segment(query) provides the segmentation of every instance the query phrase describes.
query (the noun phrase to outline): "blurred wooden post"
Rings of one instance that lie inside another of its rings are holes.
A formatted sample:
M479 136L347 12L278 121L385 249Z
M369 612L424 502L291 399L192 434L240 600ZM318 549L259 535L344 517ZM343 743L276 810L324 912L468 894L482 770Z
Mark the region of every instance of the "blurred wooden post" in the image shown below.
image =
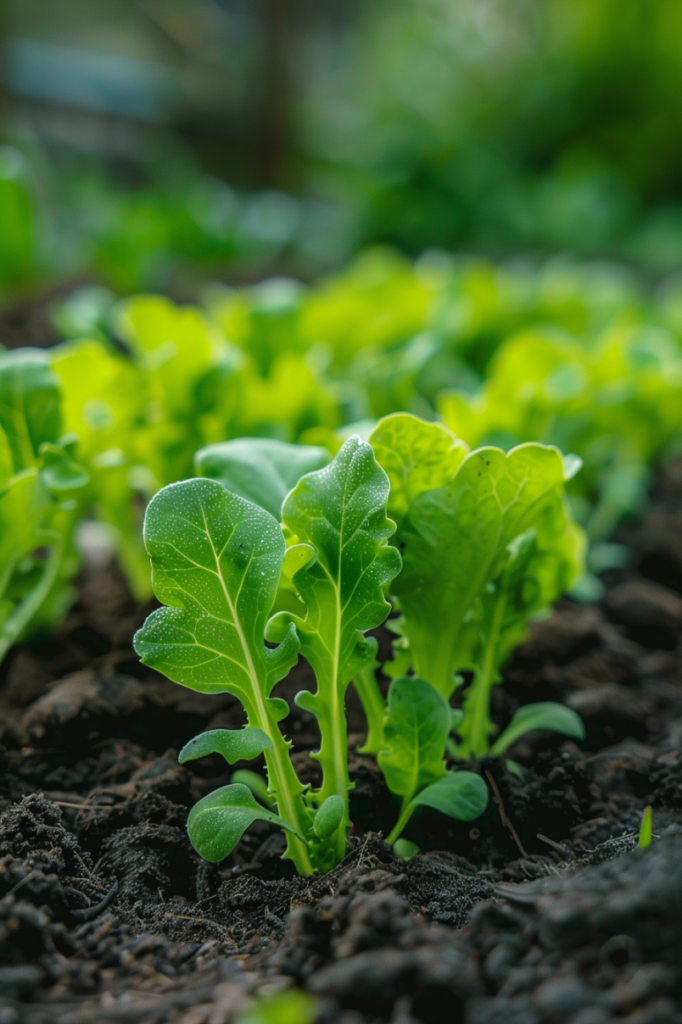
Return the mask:
M267 185L284 187L285 167L290 148L292 90L290 61L291 23L291 0L265 0L264 53L264 101L262 137L259 172L262 179Z

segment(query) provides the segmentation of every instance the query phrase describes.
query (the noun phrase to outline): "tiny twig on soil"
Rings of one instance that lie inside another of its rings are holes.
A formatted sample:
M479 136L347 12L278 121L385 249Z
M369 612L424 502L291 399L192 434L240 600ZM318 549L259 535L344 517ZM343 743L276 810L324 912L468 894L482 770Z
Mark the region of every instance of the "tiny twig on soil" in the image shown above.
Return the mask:
M561 855L565 857L570 855L570 851L564 846L547 837L542 834L538 833L536 838L547 844Z
M495 799L498 805L502 826L508 828L521 853L524 858L528 856L512 823L507 815L501 795L495 779L490 771L486 769L485 774L493 790Z

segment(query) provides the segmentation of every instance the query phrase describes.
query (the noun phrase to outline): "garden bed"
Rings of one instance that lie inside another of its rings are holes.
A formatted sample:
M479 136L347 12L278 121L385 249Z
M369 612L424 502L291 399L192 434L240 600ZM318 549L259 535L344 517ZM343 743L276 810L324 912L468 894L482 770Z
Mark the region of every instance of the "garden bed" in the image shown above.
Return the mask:
M682 801L682 463L674 463L660 480L648 514L621 539L629 545L629 568L607 573L605 599L593 605L562 601L518 651L495 695L495 719L504 726L519 703L564 700L584 718L588 739L582 745L545 733L530 734L510 752L527 770L521 778L495 759L478 765L495 795L483 817L472 824L451 821L426 810L404 833L424 851L408 862L397 860L381 839L395 819L395 807L372 757L351 756L353 840L347 859L328 875L301 880L282 859L283 835L266 822L254 823L227 862L209 866L193 853L184 828L188 809L198 798L230 780L216 756L179 767L176 751L203 728L238 727L245 719L236 699L188 692L140 665L130 641L149 609L136 606L114 566L89 564L80 577L78 602L56 634L16 649L2 667L0 698L0 1024L136 1021L229 1024L254 993L272 994L296 984L317 996L319 1022L415 1024L510 1022L596 1024L622 1019L643 1024L682 1021L682 985L678 965L682 951L682 836L678 835ZM317 745L313 717L292 704L287 723L301 780L315 782L317 766L307 753ZM651 802L658 841L644 854L635 851L642 808ZM352 749L362 745L363 717L352 693L348 702ZM314 680L302 662L280 688L288 697ZM376 633L387 656L389 633Z

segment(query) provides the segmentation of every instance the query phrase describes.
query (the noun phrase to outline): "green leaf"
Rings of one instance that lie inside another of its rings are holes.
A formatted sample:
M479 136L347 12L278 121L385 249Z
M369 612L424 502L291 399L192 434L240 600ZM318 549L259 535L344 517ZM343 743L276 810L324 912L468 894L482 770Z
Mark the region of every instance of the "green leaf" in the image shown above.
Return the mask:
M458 440L452 432L440 424L428 422L407 413L396 413L382 419L370 435L369 442L374 450L377 461L388 475L391 489L388 505L388 514L399 526L416 496L424 491L441 487L451 481L469 450L466 444Z
M272 748L272 742L263 730L256 727L247 727L240 730L231 730L219 729L206 731L188 742L181 750L178 759L180 764L216 753L221 754L230 765L240 760L251 760L266 750Z
M277 520L257 506L227 491L216 481L197 479L167 486L154 497L147 510L144 530L145 542L151 559L154 593L167 606L151 614L134 638L135 647L144 662L189 688L209 693L231 692L242 701L250 717L258 717L276 682L285 676L298 657L298 642L291 628L278 649L270 650L264 643L265 624L276 593L286 544Z
M256 820L263 820L279 826L304 841L299 832L279 816L260 805L246 786L239 784L232 784L215 791L202 799L191 809L187 826L190 839L197 852L206 860L213 863L219 862L229 855L236 846L247 828Z
M292 580L306 611L306 616L281 611L268 625L268 639L279 640L294 622L301 644L301 650L316 674L317 692L297 697L318 719L322 743L317 757L323 769L323 782L319 797L322 801L335 792L347 801L348 777L346 724L344 703L347 686L357 671L373 660L377 641L364 638L364 632L381 624L390 610L382 589L400 570L400 555L386 543L395 528L385 514L390 483L376 462L371 447L356 436L349 439L329 466L303 477L287 497L283 509L283 521L293 538L307 549ZM338 856L345 854L344 830L339 829Z
M46 442L40 446L40 454L42 458L43 466L41 473L42 478L49 490L56 492L70 491L80 489L87 485L90 478L88 472L73 458L63 445L50 444Z
M309 814L302 801L303 788L294 771L285 742L277 724L288 708L281 699L270 696L274 685L285 676L297 659L299 643L292 625L279 646L272 650L264 644L265 627L277 590L285 548L281 527L273 517L258 506L226 490L221 484L209 479L194 479L165 487L151 500L145 519L145 542L152 561L152 583L157 596L166 606L152 613L134 639L135 648L143 661L184 686L207 693L231 692L244 704L250 725L263 730L273 745L265 753L270 788L276 798L279 812L300 834L309 829ZM290 846L287 854L296 860L300 873L311 872L307 851Z
M323 467L329 462L330 457L325 448L291 444L278 440L259 438L244 438L206 446L195 454L195 470L198 476L216 479L229 490L259 505L277 518L281 520L282 504L287 494L305 474Z
M24 348L0 354L0 425L7 438L16 472L29 468L37 464L39 447L44 442L56 443L61 432L60 399L57 379L51 371L47 354L39 349Z
M424 680L414 677L405 677L392 681L388 694L388 706L384 726L384 737L388 749L379 752L377 759L391 791L409 803L418 792L446 773L443 757L451 722L450 709L444 697Z
M464 771L450 772L424 789L412 800L412 806L428 806L456 820L470 821L480 816L488 805L488 791L484 780L476 773Z
M336 793L326 798L319 808L313 820L313 831L318 839L324 841L329 839L339 827L343 820L345 811L343 798Z
M409 509L399 536L405 568L392 587L401 604L404 621L403 629L409 643L416 672L449 697L456 685L455 672L470 665L469 637L463 636L466 618L487 583L499 576L509 558L508 545L520 534L536 524L551 505L551 529L566 527L566 512L562 501L563 461L557 449L527 443L506 454L497 448L481 448L465 458L449 485L417 494Z
M520 737L531 730L542 729L559 733L580 740L585 739L585 728L581 718L575 711L564 705L552 702L539 702L521 706L515 713L510 723L497 739L490 751L491 756L497 756L503 753Z

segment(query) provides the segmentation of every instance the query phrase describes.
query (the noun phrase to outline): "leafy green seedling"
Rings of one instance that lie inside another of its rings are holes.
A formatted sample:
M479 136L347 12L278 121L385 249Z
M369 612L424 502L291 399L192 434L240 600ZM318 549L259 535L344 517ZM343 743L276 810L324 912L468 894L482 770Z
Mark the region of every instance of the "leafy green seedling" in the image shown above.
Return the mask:
M500 680L501 667L524 636L529 620L567 590L581 572L584 544L582 533L572 520L564 496L564 480L575 471L575 460L564 460L558 449L538 444L523 444L507 453L495 448L485 448L469 453L444 426L424 422L408 414L395 414L380 422L370 437L377 459L389 474L393 485L387 511L398 521L397 542L403 557L403 570L390 587L402 614L398 658L403 672L408 666L449 700L466 669L473 674L458 721L452 724L458 739L454 749L461 759L484 756L490 749L491 732L490 701L492 686ZM578 717L565 709L558 711L553 721L563 723L571 735L579 735ZM516 736L524 721L523 716L515 722Z
M468 771L448 772L444 760L445 749L451 726L451 714L446 699L431 685L416 677L406 677L392 681L389 691L385 728L386 749L378 754L378 761L390 790L402 799L399 819L386 841L395 844L418 806L429 806L455 819L469 821L479 816L487 807L488 795L486 784L479 775Z
M270 789L276 799L279 817L287 823L288 854L301 874L310 874L313 869L305 839L311 829L311 815L303 799L303 788L295 773L278 722L289 713L285 701L271 696L275 683L285 676L298 657L299 643L292 626L276 649L267 648L264 641L266 621L276 594L286 546L280 525L268 512L208 479L195 479L166 487L150 502L145 519L145 542L152 561L153 584L156 595L166 606L151 614L135 638L135 646L143 661L184 685L206 693L231 692L243 703L251 726L261 730L270 743L264 750ZM236 819L242 823L253 809L244 804ZM231 802L220 804L220 815L229 817Z
M652 810L651 806L647 806L643 813L638 840L638 849L646 849L652 844L653 836Z
M391 609L382 589L399 573L401 562L398 552L386 543L396 527L385 515L390 486L385 473L376 463L371 447L356 436L347 440L331 465L303 477L284 502L282 522L295 542L286 554L296 567L291 577L301 603L301 613L281 612L269 622L267 638L278 642L294 627L300 639L301 651L316 673L317 692L301 691L296 697L297 704L317 717L321 735L321 748L315 756L323 770L322 786L314 797L320 803L336 793L344 802L343 825L336 834L336 858L343 857L348 826L348 793L351 783L348 775L345 700L347 687L356 674L376 659L377 641L365 637L364 632L381 624Z

